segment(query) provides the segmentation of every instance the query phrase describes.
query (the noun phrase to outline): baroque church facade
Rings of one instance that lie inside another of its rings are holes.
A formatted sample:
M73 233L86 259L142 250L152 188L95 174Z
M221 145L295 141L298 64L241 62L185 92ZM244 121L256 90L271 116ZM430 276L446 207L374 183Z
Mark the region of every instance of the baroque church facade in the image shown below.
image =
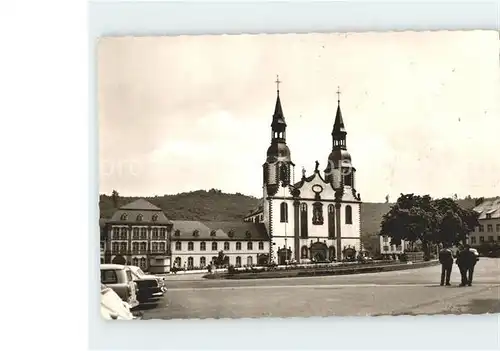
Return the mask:
M292 182L294 164L292 160L291 152L286 142L286 132L287 126L280 99L278 84L277 97L271 127L271 143L267 151L266 159L263 165L263 199L259 207L244 218L244 222L264 223L270 240L269 251L270 260L282 265L288 261L303 262L323 262L353 258L361 248L360 231L360 211L361 197L356 191L356 170L352 165L351 155L347 150L346 138L347 134L342 115L339 99L332 131L332 148L326 161L327 167L320 172L318 160L313 174L307 176L303 169L301 181Z
M273 262L281 265L291 261L304 263L312 261L319 262L330 262L353 258L360 249L360 196L356 191L356 169L352 167L351 156L347 150L346 133L339 101L331 134L332 146L324 170L320 172L318 160L313 174L307 175L304 170L300 181L294 183L292 155L286 141L287 126L280 99L278 86L276 103L271 125L271 140L263 167L262 189L263 193L261 204L241 221L227 222L170 220L163 210L141 198L119 208L110 219L101 219L99 223L101 228L101 263L114 263L140 266L143 270L155 273L167 273L172 266L189 270L203 269L215 261L220 252L224 253L227 264L237 267L263 265Z

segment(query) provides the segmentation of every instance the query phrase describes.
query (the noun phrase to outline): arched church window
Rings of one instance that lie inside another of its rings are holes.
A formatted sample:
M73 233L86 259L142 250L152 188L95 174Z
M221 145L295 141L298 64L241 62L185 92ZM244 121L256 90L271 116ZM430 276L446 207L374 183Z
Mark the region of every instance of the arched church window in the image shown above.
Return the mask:
M335 208L333 204L329 204L331 205L328 205L328 235L329 239L331 239L335 238Z
M289 222L288 221L288 207L286 202L282 202L280 205L280 222L285 223Z
M313 225L321 225L324 223L323 214L323 204L319 202L317 202L313 204L313 217L312 221Z
M308 238L308 222L307 205L306 203L302 203L300 206L301 211L300 216L301 239L302 238Z
M352 224L352 207L349 205L347 205L345 209L345 223L348 224Z

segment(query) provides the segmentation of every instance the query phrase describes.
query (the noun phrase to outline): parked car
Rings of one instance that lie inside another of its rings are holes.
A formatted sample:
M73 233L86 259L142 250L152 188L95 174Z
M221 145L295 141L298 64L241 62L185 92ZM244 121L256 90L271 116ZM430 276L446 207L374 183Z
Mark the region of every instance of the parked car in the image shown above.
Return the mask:
M137 317L134 317L130 310L131 308L129 304L125 302L118 296L114 290L110 288L103 284L101 284L101 315L104 319L111 320L130 320L137 319Z
M137 294L137 285L134 281L131 269L127 266L115 264L100 264L101 278L101 283L112 289L123 301L128 303L132 308L138 305Z
M162 297L166 293L167 289L165 285L165 279L162 277L144 273L140 267L134 266L127 266L131 270L134 281L138 287L138 302L145 302L151 298L155 298Z

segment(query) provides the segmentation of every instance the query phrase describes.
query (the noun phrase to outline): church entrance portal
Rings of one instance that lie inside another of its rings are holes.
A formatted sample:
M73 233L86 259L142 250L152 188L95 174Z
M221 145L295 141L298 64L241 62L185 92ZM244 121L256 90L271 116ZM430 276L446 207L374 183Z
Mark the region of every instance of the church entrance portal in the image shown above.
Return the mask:
M316 262L323 262L327 260L328 258L328 249L327 245L321 242L314 242L316 243L312 243L310 248L311 256L312 260Z
M291 251L290 249L280 248L278 251L278 265L285 265L287 260L289 261L291 258Z

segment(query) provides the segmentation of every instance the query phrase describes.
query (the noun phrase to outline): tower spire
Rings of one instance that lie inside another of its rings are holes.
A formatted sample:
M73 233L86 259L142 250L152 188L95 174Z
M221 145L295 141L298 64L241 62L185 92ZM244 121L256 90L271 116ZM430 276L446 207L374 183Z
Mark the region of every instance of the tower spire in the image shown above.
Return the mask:
M277 86L277 97L272 121L272 125L273 134L272 139L285 139L285 134L286 124L285 119L282 108L279 93L279 87L282 82L279 78L278 74L275 82Z
M338 89L336 93L338 97L338 103L335 120L333 129L332 134L333 137L338 136L342 137L343 134L344 139L346 133L341 111L340 104L340 97L341 93L340 91L340 87L338 87Z

